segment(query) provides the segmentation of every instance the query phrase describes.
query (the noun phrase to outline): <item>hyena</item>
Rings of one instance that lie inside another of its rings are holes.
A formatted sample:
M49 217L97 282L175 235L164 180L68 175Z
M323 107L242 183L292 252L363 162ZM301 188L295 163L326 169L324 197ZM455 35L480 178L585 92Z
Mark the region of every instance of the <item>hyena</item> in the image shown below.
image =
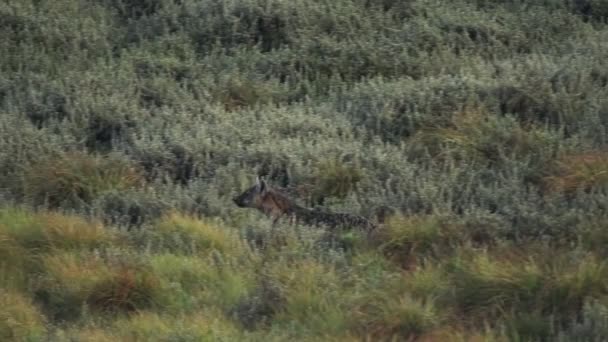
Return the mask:
M348 228L357 228L369 233L377 227L374 224L365 218L360 216L343 213L334 213L317 210L312 210L298 205L293 201L278 191L268 186L265 181L259 179L258 177L255 184L233 200L237 206L245 208L254 208L263 212L275 222L280 218L285 216L291 220L309 225L323 225L333 229Z

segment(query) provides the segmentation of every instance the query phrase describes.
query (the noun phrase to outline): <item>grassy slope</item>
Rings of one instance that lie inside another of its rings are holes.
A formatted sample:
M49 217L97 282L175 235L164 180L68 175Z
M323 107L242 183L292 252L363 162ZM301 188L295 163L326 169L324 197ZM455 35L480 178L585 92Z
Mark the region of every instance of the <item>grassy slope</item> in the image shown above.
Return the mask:
M335 0L230 0L17 0L0 3L0 291L0 340L319 340L387 339L452 340L603 340L608 338L608 267L606 263L608 180L608 7L604 0L538 0L531 4L513 0ZM348 233L329 247L321 229L283 225L274 227L258 213L236 208L229 199L251 183L256 173L287 190L303 204L371 216L383 212L395 213L372 239Z

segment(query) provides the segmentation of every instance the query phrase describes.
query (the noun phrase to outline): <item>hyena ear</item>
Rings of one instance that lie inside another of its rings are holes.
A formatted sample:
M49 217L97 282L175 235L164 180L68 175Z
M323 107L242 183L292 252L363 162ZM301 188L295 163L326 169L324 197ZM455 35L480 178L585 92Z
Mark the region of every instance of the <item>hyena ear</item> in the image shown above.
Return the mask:
M263 179L259 179L259 189L260 193L262 193L266 192L267 188L267 184L266 183Z
M255 185L258 191L258 192L262 192L266 191L267 187L265 181L258 176L256 178L256 183Z
M259 189L261 186L261 181L259 176L256 176L255 186Z

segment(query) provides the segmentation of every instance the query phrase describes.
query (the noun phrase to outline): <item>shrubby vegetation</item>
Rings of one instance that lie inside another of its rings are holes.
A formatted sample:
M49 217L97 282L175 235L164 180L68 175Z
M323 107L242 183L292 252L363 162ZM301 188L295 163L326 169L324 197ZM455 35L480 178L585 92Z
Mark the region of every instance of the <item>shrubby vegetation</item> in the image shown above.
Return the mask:
M19 341L168 341L245 340L594 341L608 340L608 266L605 261L608 238L608 3L603 0L407 0L227 0L13 0L0 3L0 240L0 339ZM322 228L272 223L257 212L237 208L230 199L251 184L257 174L305 205L367 216L384 224L370 237L352 231L330 239Z

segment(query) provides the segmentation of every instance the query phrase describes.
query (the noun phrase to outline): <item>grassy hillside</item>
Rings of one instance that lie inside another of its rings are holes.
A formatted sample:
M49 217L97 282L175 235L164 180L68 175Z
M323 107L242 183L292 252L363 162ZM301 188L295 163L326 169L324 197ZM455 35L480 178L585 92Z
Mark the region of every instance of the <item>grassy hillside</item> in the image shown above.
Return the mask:
M598 341L608 339L608 4L601 0L7 0L0 5L0 341L354 341L359 340L474 341ZM257 211L237 208L230 199L252 184L258 174L305 205L373 217L386 216L386 221L371 238L350 231L329 242L322 228L272 223Z

